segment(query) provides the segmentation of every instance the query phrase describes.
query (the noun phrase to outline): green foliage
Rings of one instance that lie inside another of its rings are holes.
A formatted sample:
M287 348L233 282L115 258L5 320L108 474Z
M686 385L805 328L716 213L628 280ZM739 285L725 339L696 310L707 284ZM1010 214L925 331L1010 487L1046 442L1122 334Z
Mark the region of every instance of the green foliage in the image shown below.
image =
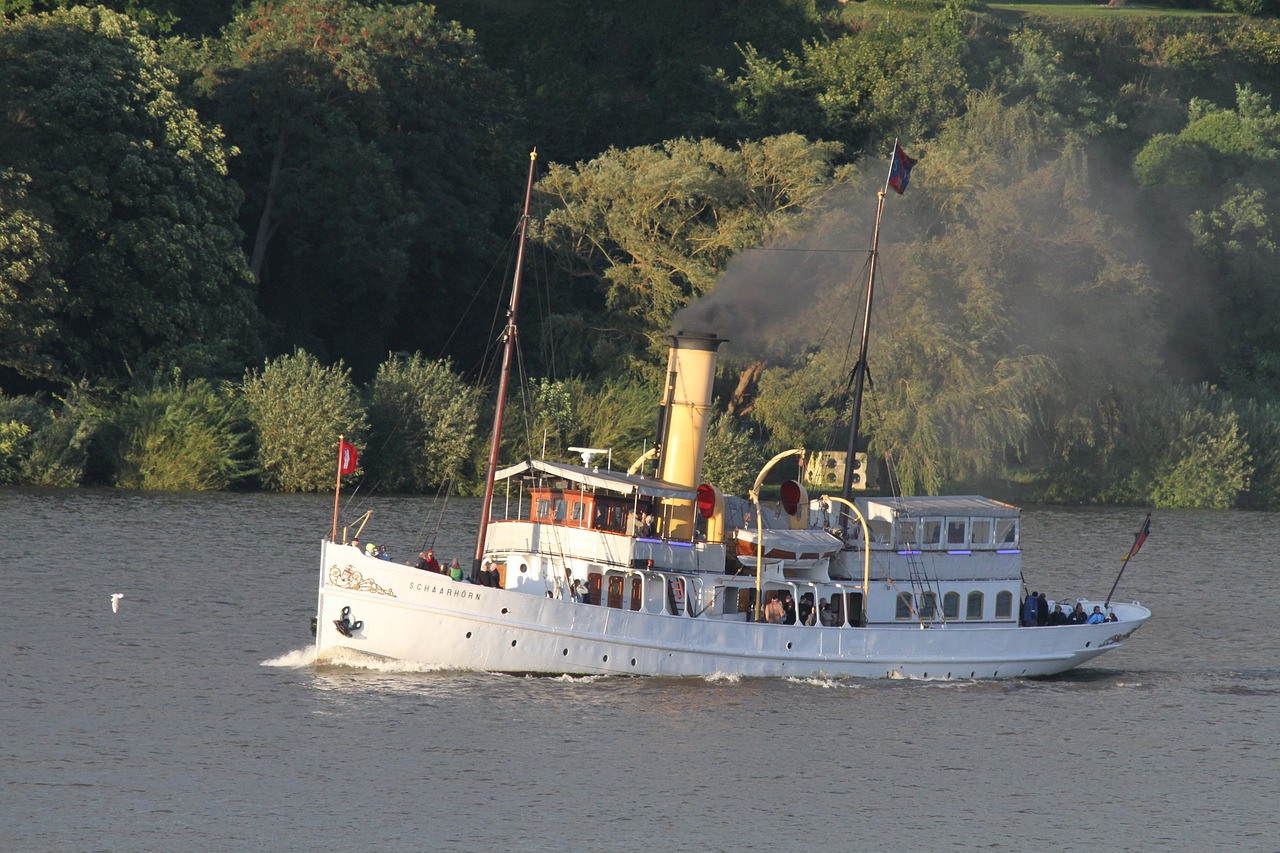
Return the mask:
M196 87L206 107L242 153L232 164L232 175L246 193L240 219L252 271L259 278L260 306L282 346L297 345L333 357L326 349L340 340L345 359L368 377L388 351L434 351L475 296L458 283L479 280L491 257L495 225L505 196L518 190L520 161L511 148L507 127L510 103L503 79L486 66L469 32L436 16L432 7L414 3L368 5L350 0L291 0L257 3L243 9L205 56L186 60L200 65Z
M831 165L838 147L790 135L742 144L734 151L707 140L676 140L659 147L613 150L573 169L555 165L537 188L554 203L537 235L555 252L569 275L593 280L603 294L609 332L646 343L632 354L658 362L667 349L666 332L676 311L710 291L734 253L793 227L798 218L818 204L838 176ZM633 365L621 364L625 372L633 372Z
M408 358L391 358L381 365L369 390L370 449L365 458L368 476L385 491L418 492L439 487L454 477L460 464L464 461L475 432L479 405L479 394L455 374L449 361L430 361L416 353Z
M1280 255L1280 177L1275 168L1280 155L1280 121L1266 97L1246 88L1238 89L1235 110L1224 109L1202 101L1191 101L1186 125L1179 133L1154 136L1135 157L1135 172L1154 209L1161 212L1168 227L1186 235L1183 251L1170 251L1165 256L1170 276L1193 268L1207 282L1192 305L1176 321L1203 342L1198 354L1200 362L1210 368L1201 374L1221 379L1228 389L1267 401L1280 398L1280 293L1273 285L1273 271Z
M714 485L725 493L742 495L748 491L766 460L761 448L748 431L739 427L731 416L721 412L709 425L702 475L703 481Z
M155 45L129 18L101 9L72 8L0 22L0 134L8 167L0 178L0 227L7 233L0 250L0 350L6 363L24 375L69 379L84 375L119 378L168 364L188 365L197 372L235 370L254 349L252 291L233 218L241 195L226 179L226 151L217 128L203 122L176 94L177 78L160 63ZM11 342L13 324L32 330L32 341L24 348Z
M0 398L0 484L9 484L66 487L77 486L85 481L91 443L99 431L102 415L101 405L84 382L70 387L65 395L50 406L33 397Z
M833 39L807 42L800 53L788 52L782 60L768 59L749 46L743 48L743 74L724 83L736 100L741 134L760 136L795 130L810 137L838 140L852 150L866 149L876 142L896 136L913 139L929 135L960 108L969 82L964 64L967 47L964 3L950 0L931 16L923 29L914 14L886 14L867 25Z
M348 369L340 360L335 366L323 367L313 355L296 349L293 354L266 361L262 370L252 369L245 373L242 390L250 421L254 428L263 484L270 490L293 492L316 492L332 488L336 474L338 436L344 434L349 442L361 444L367 431L367 417Z
M66 283L52 267L52 259L65 253L53 229L35 208L29 194L30 176L20 175L9 168L0 168L0 364L24 376L55 379L60 371L50 351L61 335L55 316L67 297Z
M122 488L164 490L223 490L236 485L254 473L250 457L250 430L243 401L228 391L220 391L202 377L186 382L176 370L171 380L153 382L150 387L124 395L105 430L114 484Z

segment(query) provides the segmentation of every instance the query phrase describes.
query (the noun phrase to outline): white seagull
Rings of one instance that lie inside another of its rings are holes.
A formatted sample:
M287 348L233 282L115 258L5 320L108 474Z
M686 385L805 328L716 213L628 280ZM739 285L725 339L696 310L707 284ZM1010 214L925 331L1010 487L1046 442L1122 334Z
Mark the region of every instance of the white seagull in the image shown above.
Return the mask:
M118 612L119 600L124 597L122 593L113 593L111 596L111 607L113 612Z

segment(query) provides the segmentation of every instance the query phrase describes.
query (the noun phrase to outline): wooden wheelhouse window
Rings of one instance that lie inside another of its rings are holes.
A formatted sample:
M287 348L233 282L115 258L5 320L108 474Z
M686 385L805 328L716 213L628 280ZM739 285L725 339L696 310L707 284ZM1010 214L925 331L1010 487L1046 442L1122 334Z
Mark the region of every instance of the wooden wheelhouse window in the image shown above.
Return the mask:
M550 520L551 516L551 500L548 498L540 498L537 502L535 517L540 520Z
M632 576L631 584L630 610L637 611L641 609L643 601L642 592L642 579L638 576Z
M960 596L958 592L951 591L945 594L943 598L943 616L947 619L958 619L959 611Z
M968 594L967 599L966 620L981 620L983 617L984 603L984 596L982 592L978 591L973 591Z
M1000 591L996 596L995 619L1007 619L1012 617L1012 605L1013 597L1011 591Z
M900 592L896 598L895 618L903 620L912 618L911 608L913 599L912 593L908 592Z

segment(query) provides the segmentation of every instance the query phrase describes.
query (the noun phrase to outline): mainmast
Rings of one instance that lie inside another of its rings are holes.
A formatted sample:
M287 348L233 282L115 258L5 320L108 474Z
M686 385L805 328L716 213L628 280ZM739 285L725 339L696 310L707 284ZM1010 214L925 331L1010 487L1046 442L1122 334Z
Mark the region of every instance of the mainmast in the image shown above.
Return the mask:
M485 487L473 564L473 569L479 567L483 556L491 510L511 363L517 336L517 313L532 191L534 180L537 154L536 149L531 153L523 211L519 228L519 242L506 327L503 333L504 346L491 439Z
M852 486L859 436L862 401L866 376L871 314L873 302L875 277L878 258L878 244L882 215L888 190L891 186L899 195L905 190L914 161L903 152L895 139L890 167L884 187L878 193L862 327L858 360L855 366L855 376L850 430L841 496L846 501L852 500ZM845 515L845 525L847 529L848 519Z

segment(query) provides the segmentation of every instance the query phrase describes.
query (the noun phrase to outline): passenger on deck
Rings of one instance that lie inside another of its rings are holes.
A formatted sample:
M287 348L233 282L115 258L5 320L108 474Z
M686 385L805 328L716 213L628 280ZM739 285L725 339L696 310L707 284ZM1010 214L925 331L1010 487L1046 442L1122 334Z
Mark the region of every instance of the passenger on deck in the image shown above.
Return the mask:
M1049 626L1059 626L1069 624L1069 617L1062 609L1061 604L1055 604L1052 612L1049 616L1048 623Z
M804 593L801 598L799 609L799 616L800 624L807 626L814 626L816 623L816 612L812 593Z
M820 604L819 609L819 621L822 626L834 626L835 622L835 618L828 601L824 599Z
M1024 626L1035 626L1037 623L1037 608L1038 594L1033 591L1024 600L1021 612L1021 624Z
M1106 621L1106 616L1102 612L1100 606L1093 606L1093 612L1087 617L1087 624L1100 624Z
M772 624L782 624L785 618L785 609L779 594L768 601L764 609L765 622Z
M1070 624L1084 624L1087 622L1088 616L1085 612L1082 605L1078 602L1077 602L1069 618Z
M449 570L449 575L453 581L463 581L463 574L459 560L455 558L451 562Z
M792 625L796 623L796 608L794 600L789 592L784 592L780 594L783 600L784 614L784 624Z
M1108 622L1118 622L1119 620L1117 615L1115 612L1111 612L1108 616L1106 620Z
M1037 597L1036 608L1037 615L1036 618L1036 625L1040 627L1049 625L1049 609L1046 595L1040 592Z
M378 545L376 555L380 560L391 561L391 556L385 545Z
M419 552L419 554L414 567L421 570L428 570L428 558L426 552Z

